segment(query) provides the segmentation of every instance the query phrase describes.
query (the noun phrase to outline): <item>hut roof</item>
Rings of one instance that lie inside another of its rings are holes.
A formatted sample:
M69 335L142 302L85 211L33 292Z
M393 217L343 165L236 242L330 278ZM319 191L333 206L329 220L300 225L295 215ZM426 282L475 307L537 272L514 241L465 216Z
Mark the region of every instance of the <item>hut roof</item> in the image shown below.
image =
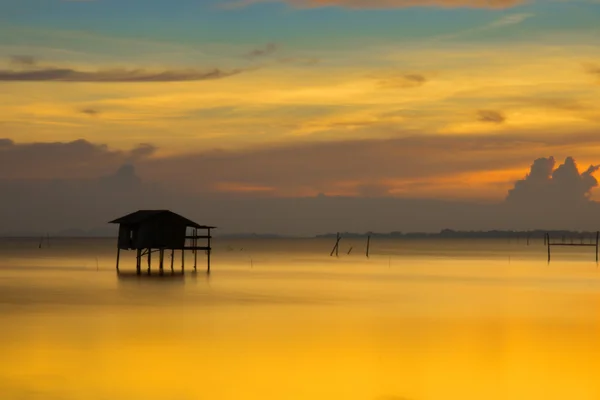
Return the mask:
M173 218L178 219L186 223L186 226L201 229L214 229L215 227L211 226L201 225L169 210L139 210L109 222L112 224L120 224L135 225L146 222L155 218L167 216Z

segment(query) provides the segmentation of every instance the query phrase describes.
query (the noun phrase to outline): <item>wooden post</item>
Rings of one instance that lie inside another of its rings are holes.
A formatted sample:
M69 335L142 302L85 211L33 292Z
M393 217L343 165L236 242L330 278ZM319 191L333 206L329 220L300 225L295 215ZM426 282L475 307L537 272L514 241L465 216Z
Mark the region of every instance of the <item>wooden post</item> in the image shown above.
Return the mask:
M151 249L147 249L147 258L148 270L148 274L152 273L151 272L151 253L152 255Z
M141 275L141 249L137 249L136 266L136 271L137 275Z
M528 247L530 243L530 237L531 236L527 235L527 242L526 243Z
M366 252L366 257L369 258L370 241L370 237L372 236L368 235L367 239Z
M163 265L164 259L164 250L162 247L159 251L159 271L161 275L164 273Z
M341 236L339 232L338 232L336 236L336 243L330 254L330 256L333 256L334 251L337 257L339 257L339 243L341 239Z
M598 262L598 240L600 237L600 232L596 232L596 265Z
M196 271L197 267L197 235L198 237L196 227L193 231L193 237L194 235L193 243L194 251L193 249L194 255L194 271Z
M118 274L119 272L119 266L120 252L120 248L119 246L117 251L116 266L116 270Z
M212 252L211 243L211 230L209 227L208 231L207 246L208 247L207 254L207 274L210 274L211 264L211 250Z
M172 249L171 254L171 271L174 272L174 258L175 254L174 253L174 249Z
M185 254L184 256L185 251L183 248L181 251L181 263L182 273L184 272L185 262Z
M548 233L546 234L547 250L547 256L548 263L550 263L551 257L551 251L550 247L551 247L550 241L550 237Z

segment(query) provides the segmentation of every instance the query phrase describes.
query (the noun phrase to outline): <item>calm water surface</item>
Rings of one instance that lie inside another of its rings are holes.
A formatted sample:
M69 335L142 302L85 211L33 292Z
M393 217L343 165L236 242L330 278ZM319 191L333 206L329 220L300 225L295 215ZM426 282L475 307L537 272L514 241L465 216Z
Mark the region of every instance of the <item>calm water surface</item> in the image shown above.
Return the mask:
M206 399L351 399L369 400L508 399L600 399L600 275L592 248L557 248L550 266L546 262L546 249L539 240L527 246L524 241L440 241L374 240L371 257L367 261L362 240L342 240L339 259L328 255L333 243L331 239L263 240L216 240L211 276L204 274L204 256L199 258L199 271L182 279L118 279L115 273L115 239L56 239L40 250L36 240L0 239L0 399L83 399L171 400ZM121 257L121 270L135 270L134 253ZM186 258L186 268L189 272L193 258ZM174 267L182 266L178 255Z

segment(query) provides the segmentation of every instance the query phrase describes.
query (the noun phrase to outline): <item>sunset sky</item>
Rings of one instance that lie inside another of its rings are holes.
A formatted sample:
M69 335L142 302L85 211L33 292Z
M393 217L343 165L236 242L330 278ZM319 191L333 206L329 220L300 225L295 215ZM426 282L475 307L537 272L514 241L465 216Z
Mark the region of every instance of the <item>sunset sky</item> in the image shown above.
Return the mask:
M104 0L82 1L38 0L0 0L0 136L5 160L0 171L1 179L91 179L113 173L124 163L132 163L142 181L184 187L193 191L282 197L379 195L400 197L502 201L516 179L522 179L536 158L554 156L560 164L569 155L576 159L581 170L600 162L600 2L593 0L555 1L481 0L177 0Z

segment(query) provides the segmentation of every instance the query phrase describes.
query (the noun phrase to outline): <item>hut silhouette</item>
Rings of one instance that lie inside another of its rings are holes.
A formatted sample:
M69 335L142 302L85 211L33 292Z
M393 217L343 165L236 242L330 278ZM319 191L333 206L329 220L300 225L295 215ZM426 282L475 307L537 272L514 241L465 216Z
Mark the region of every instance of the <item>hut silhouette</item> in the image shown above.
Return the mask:
M170 262L171 272L174 273L175 250L181 250L181 272L184 273L185 263L185 251L191 251L194 256L194 271L197 266L197 251L205 251L207 256L207 272L210 273L211 238L211 230L216 228L212 226L201 225L169 210L140 210L108 222L112 224L119 224L118 246L116 268L119 274L119 259L121 250L137 250L136 265L136 274L141 276L141 263L143 255L147 257L148 273L151 274L151 265L152 253L159 252L159 273L164 274L164 256L165 250L171 250L171 258ZM199 230L205 230L207 234L201 235L197 234ZM206 239L205 243L199 244L198 239Z

